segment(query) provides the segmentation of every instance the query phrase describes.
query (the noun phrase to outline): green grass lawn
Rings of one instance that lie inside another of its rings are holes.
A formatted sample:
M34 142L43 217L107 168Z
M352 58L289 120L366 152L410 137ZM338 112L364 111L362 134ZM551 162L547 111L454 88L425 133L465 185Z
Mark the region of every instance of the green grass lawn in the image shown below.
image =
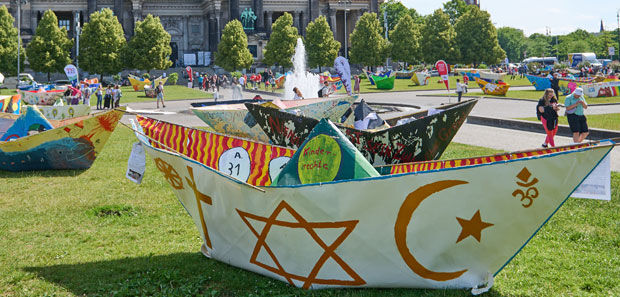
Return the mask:
M527 90L509 90L504 97L509 98L515 98L531 100L538 101L543 95L545 91ZM614 97L598 97L594 98L586 97L586 101L590 104L615 103L620 103L620 96L616 96ZM503 98L502 96L486 95L481 92L469 92L465 95L467 96L484 97ZM559 101L563 104L566 96L560 95Z
M596 128L612 130L620 130L620 113L614 113L612 114L601 114L587 115L587 120L589 128ZM559 116L559 124L568 125L567 118L563 116ZM528 118L520 118L520 120L523 120L539 122L539 120L535 117L530 117Z
M395 85L393 90L380 90L376 88L376 86L371 85L368 79L362 79L360 86L360 93L386 92L393 91L407 91L430 90L445 90L445 86L443 82L439 83L439 77L430 77L428 85L422 86L417 86L409 79L395 79ZM508 78L507 82L515 86L527 86L531 85L527 79L523 78L523 79L517 77L513 80ZM457 78L462 80L462 76L454 77L456 76L449 76L449 84L451 89L455 88ZM469 87L477 87L475 82L469 81ZM338 91L344 93L344 90Z
M293 296L471 296L468 290L359 289L306 291L292 287L284 283L208 259L199 252L201 240L195 226L152 161L147 156L147 169L142 185L135 185L124 177L132 142L136 141L128 129L119 126L90 170L82 171L55 171L16 173L0 172L0 296ZM509 265L497 276L494 287L486 296L619 296L620 289L620 174L612 173L612 202L570 199ZM443 158L457 158L498 152L493 150L452 143Z
M165 85L165 100L177 100L196 99L213 98L212 93L203 92L197 89L190 89L185 86L177 85ZM151 101L155 102L156 98L150 98L145 95L144 91L134 91L132 87L129 86L121 87L123 95L121 99L121 103L147 102ZM0 95L11 95L16 94L16 91L12 89L0 89ZM93 94L90 101L92 106L96 106L97 97Z

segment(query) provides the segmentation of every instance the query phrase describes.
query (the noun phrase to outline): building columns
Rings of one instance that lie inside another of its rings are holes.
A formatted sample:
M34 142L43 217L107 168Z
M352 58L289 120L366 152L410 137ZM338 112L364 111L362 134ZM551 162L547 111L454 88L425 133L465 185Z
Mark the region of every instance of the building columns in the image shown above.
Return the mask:
M305 29L307 26L308 25L307 14L306 12L302 12L301 15L301 23L300 34L304 36L305 36Z
M336 10L331 8L330 7L329 14L329 22L335 39L337 39L337 25L336 14Z
M271 11L267 11L266 14L265 24L265 28L267 32L271 32L272 20L273 12Z
M31 9L30 13L31 19L31 23L30 25L32 30L32 34L34 35L38 26L38 10L35 10Z
M209 18L209 47L210 51L214 53L215 52L217 51L217 38L218 40L217 33L217 21L214 15L210 13Z
M184 32L183 37L184 53L188 52L190 47L189 44L189 36L188 36L190 32L189 29L189 16L185 15L184 17L183 15L183 27Z
M299 33L301 31L300 28L300 21L299 23L300 16L300 12L298 11L293 11L293 26L297 28Z
M253 10L255 14L257 17L256 22L255 29L267 29L265 25L264 19L263 0L253 0Z

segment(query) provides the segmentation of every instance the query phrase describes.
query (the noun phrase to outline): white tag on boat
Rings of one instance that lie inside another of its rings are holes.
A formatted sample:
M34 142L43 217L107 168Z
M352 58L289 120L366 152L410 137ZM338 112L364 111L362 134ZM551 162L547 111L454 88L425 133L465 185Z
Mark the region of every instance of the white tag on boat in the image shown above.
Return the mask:
M607 155L573 193L570 197L579 198L604 200L611 201L611 176L610 155Z
M145 172L145 164L146 162L145 151L140 141L133 144L131 153L128 162L128 166L126 174L126 177L130 180L140 185L142 179Z

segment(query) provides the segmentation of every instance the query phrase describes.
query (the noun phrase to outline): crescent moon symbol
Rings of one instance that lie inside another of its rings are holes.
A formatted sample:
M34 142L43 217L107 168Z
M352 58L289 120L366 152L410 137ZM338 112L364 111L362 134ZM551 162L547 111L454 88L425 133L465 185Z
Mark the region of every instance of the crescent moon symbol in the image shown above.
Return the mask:
M438 272L430 270L420 264L409 250L407 243L407 228L412 218L413 213L421 203L435 193L457 185L466 184L466 181L456 180L445 180L428 184L421 187L410 193L402 204L398 214L394 229L396 245L404 261L414 273L424 278L439 281L445 281L457 278L467 271L467 269L453 272Z

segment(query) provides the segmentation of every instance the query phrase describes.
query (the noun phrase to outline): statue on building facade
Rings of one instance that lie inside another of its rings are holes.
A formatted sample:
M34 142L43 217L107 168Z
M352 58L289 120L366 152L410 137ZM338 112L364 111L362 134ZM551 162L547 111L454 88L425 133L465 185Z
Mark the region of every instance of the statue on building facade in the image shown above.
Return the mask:
M255 28L255 22L257 18L257 17L254 13L251 8L245 8L241 14L240 19L244 30L254 30Z

